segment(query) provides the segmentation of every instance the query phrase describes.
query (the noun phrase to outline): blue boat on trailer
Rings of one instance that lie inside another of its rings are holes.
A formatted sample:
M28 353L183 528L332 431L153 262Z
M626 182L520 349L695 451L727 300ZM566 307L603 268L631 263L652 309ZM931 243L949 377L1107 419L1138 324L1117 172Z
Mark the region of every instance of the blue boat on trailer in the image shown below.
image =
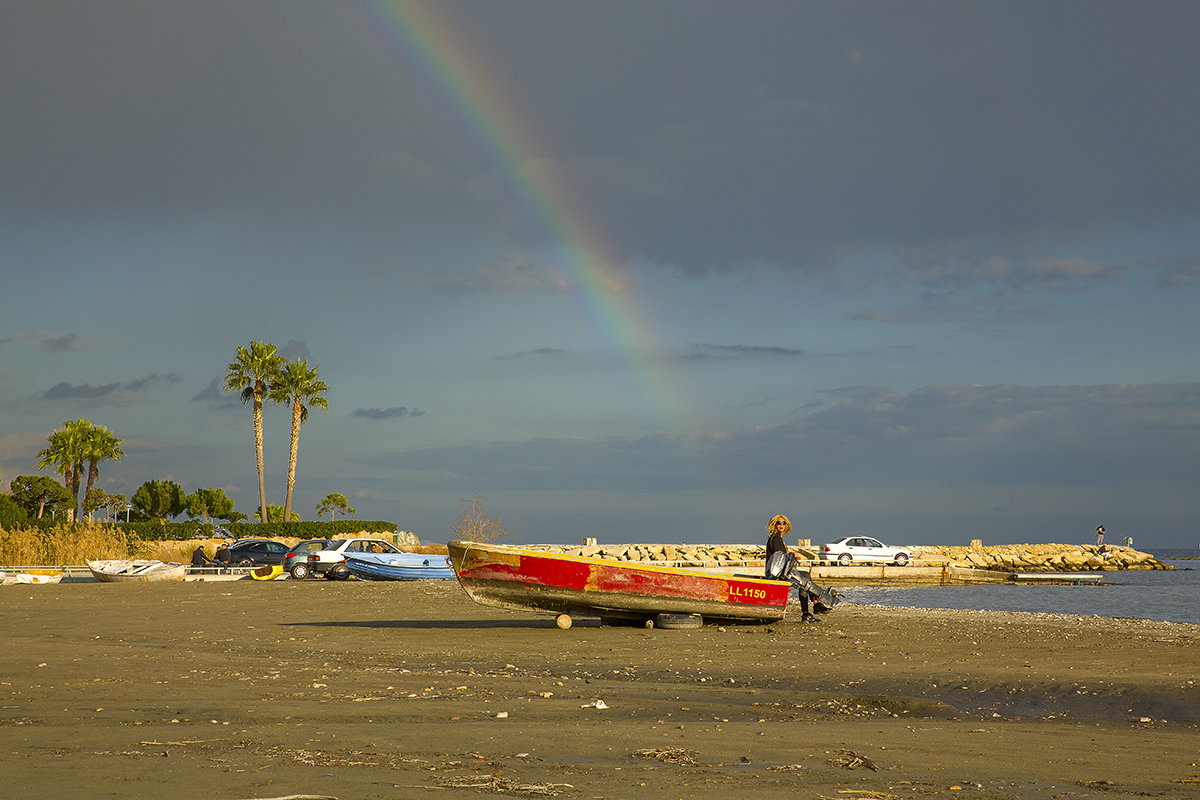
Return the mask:
M372 580L405 580L452 579L457 577L447 555L430 555L402 552L400 553L346 553L345 564L351 573L361 579Z

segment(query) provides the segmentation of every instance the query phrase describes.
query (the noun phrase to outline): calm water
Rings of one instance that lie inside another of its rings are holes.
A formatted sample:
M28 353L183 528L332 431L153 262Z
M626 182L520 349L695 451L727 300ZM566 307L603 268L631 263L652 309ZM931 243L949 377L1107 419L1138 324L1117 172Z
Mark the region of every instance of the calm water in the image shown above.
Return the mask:
M838 589L849 602L890 606L1041 612L1135 618L1200 624L1200 560L1179 560L1182 555L1195 556L1197 551L1147 550L1159 559L1174 566L1174 570L1102 572L1101 582L1108 585L1003 585L899 587L847 587Z

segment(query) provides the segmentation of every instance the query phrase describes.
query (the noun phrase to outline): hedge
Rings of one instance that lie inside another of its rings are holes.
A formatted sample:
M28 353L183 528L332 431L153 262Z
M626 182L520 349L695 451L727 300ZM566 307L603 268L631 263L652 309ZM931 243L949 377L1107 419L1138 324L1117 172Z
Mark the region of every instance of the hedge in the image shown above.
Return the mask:
M263 538L332 539L364 531L383 533L393 533L397 531L396 523L384 521L370 521L348 519L329 522L315 521L305 521L258 523L239 522L220 525L237 539L249 538ZM206 525L196 520L184 523L150 521L119 523L119 527L146 540L211 538L215 525Z

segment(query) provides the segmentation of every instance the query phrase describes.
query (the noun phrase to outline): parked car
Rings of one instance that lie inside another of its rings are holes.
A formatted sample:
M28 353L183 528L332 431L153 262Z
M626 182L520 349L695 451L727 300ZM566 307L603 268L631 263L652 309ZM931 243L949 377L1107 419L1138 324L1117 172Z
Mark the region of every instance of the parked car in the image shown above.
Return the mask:
M821 545L818 551L818 559L823 562L835 562L843 566L848 566L855 562L866 563L890 563L899 566L906 566L913 560L913 552L905 548L888 546L874 538L862 536L844 537L836 542Z
M290 549L285 555L282 563L285 570L295 579L302 579L308 577L311 573L308 561L309 554L326 548L332 544L334 540L326 539L315 539L301 542Z
M308 565L311 573L315 575L323 575L328 579L344 580L350 577L350 573L344 562L346 553L396 553L403 552L386 540L374 538L352 538L335 540L324 549L308 553Z
M235 566L250 566L281 565L289 549L287 545L273 540L263 539L241 539L228 546L228 564Z

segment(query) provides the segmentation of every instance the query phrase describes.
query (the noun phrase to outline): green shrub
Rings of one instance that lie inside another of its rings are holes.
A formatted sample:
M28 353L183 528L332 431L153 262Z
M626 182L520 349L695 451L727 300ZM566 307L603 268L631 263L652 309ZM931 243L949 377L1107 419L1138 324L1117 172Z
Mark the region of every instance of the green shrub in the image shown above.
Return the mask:
M28 516L25 510L13 500L12 496L5 494L0 494L0 528L10 530L26 527L28 523Z
M248 538L262 538L281 539L285 538L312 539L322 538L333 539L355 534L361 531L384 533L393 533L397 531L397 524L384 521L366 521L350 519L329 522L315 521L256 523L241 522L222 525L233 536L239 539ZM120 523L116 527L147 541L202 538L211 538L215 525L206 525L197 520L186 522L169 522L165 524L156 520Z

